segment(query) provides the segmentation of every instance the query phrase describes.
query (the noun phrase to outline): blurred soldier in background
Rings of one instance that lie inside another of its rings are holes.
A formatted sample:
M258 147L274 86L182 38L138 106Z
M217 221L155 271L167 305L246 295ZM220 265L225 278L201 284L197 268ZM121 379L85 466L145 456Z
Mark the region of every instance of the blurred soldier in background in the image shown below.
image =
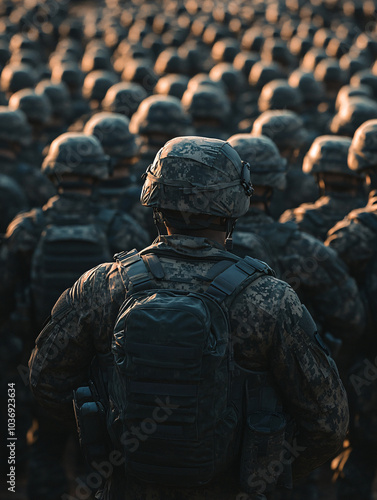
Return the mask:
M281 215L280 222L294 221L299 229L323 241L327 238L327 231L352 210L365 205L367 199L364 187L364 177L347 166L348 151L352 140L341 136L319 136L313 142L303 161L303 171L314 176L320 189L321 197L313 204L304 204L292 210L288 210Z

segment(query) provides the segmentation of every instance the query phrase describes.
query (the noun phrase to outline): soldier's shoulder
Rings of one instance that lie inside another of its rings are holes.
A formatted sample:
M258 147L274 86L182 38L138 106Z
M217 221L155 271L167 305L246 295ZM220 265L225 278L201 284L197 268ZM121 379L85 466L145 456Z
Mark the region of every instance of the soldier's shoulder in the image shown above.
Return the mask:
M243 303L249 303L252 308L262 311L265 315L276 318L281 314L289 311L295 314L301 314L301 303L296 293L289 284L271 275L262 275L247 286L244 291L242 299Z
M13 237L16 235L20 235L24 232L30 232L32 233L40 231L41 220L43 216L42 209L36 208L29 211L20 213L12 220L7 229L6 234L6 239Z

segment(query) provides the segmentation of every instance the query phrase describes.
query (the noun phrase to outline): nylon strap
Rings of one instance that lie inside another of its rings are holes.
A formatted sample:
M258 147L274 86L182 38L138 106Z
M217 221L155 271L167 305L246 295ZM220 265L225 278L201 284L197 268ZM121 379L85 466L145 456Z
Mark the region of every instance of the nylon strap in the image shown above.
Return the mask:
M267 275L273 275L273 272L267 264L247 256L245 258L232 265L229 267L215 278L205 293L206 294L220 301L224 300L229 296L246 280L253 276L256 278L262 274Z

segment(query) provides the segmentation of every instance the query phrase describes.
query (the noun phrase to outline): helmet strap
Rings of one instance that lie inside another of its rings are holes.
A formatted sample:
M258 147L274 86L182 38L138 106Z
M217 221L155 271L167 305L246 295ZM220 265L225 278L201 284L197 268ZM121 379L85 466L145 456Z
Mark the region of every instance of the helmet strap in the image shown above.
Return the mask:
M225 243L225 247L227 251L231 251L233 248L233 244L232 235L235 227L236 221L238 219L232 218L227 218L226 221L226 232Z

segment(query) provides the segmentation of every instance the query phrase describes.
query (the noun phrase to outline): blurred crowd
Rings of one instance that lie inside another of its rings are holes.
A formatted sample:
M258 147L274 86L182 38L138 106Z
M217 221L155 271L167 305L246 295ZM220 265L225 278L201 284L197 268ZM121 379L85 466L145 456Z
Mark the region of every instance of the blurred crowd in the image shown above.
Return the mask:
M33 344L57 298L87 269L112 258L113 253L147 246L157 235L152 212L139 203L143 175L162 145L175 136L202 136L227 140L250 165L254 192L249 212L238 221L234 235L234 253L256 257L273 266L279 278L289 282L313 315L323 339L335 357L348 392L352 417L349 437L340 456L332 464L338 500L370 500L377 463L376 339L377 243L377 6L375 0L203 0L71 2L67 0L3 0L0 5L0 348L1 400L5 403L7 382L17 382L17 474L27 480L27 496L32 500L56 500L69 491L68 472L84 481L89 471L80 456L73 430L57 427L33 401L28 390L27 363ZM321 499L316 472L294 490L291 499ZM1 433L6 435L6 417L1 416ZM6 464L6 447L1 447L1 463Z

